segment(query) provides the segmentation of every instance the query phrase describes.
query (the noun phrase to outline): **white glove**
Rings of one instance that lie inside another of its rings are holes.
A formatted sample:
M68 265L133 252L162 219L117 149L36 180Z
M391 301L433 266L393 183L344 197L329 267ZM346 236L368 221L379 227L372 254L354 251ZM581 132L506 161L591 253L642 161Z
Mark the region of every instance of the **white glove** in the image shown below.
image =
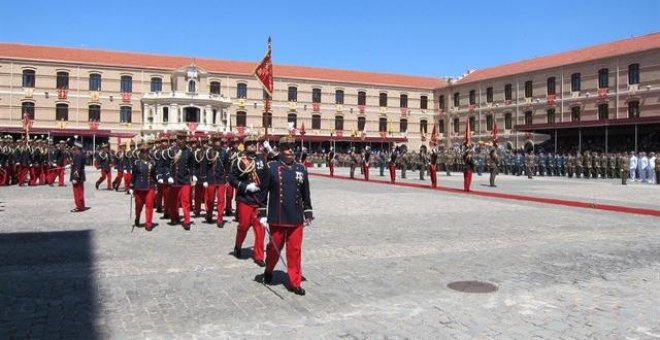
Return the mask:
M199 180L198 179L194 174L192 177L192 182L195 183Z
M160 184L163 184L164 182L162 178L160 179L159 179L156 181Z
M168 184L174 184L174 179L171 177L169 177L167 181L168 181Z
M263 146L268 152L272 152L272 148L268 141L267 140L263 142Z
M132 196L134 191L133 189L129 189L128 193Z
M255 183L251 183L246 186L246 191L254 193L255 192L260 191L260 189Z
M74 185L78 184L77 183L77 180L73 180L70 182Z
M209 184L208 182L204 182L203 185L204 188L208 188Z
M261 225L265 227L268 227L267 217L263 217L259 220L261 224Z

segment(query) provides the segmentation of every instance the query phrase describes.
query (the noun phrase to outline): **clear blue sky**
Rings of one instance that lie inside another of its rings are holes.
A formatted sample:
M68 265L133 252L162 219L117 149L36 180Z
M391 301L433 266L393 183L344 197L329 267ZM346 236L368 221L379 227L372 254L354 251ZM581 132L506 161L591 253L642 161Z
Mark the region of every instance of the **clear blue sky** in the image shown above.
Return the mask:
M235 60L256 61L262 57L268 35L273 37L273 60L277 63L431 76L458 76L469 68L482 68L619 39L660 31L660 0L598 1L460 1L256 1L252 0L232 1L50 1L0 0L0 41L156 53Z

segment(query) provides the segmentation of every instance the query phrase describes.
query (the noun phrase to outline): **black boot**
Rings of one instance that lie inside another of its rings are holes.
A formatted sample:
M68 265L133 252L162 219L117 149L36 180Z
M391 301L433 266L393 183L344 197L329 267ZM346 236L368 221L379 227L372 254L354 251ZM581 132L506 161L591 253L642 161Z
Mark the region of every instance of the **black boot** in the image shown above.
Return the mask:
M133 224L137 227L138 227L140 226L139 219L140 218L136 218L135 220L135 224Z
M273 276L272 272L264 271L263 278L263 282L270 285L272 282Z
M252 261L260 267L264 267L266 266L266 262L265 264L264 260L254 260Z
M238 259L242 258L241 257L241 249L237 247L235 247L233 253L234 256Z
M301 287L292 287L287 289L297 295L304 296L306 294L305 290Z

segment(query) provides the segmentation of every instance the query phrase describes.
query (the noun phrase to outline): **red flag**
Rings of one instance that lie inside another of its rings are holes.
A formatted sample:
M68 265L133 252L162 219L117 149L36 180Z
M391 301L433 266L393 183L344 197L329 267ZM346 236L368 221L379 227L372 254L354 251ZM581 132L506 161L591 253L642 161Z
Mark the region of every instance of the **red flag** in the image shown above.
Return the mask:
M431 136L431 142L433 145L437 144L439 138L437 130L436 124L434 123Z
M497 124L498 123L494 122L494 125L492 133L492 140L493 146L497 147L498 137L498 131Z
M261 61L254 71L255 76L264 88L270 97L272 97L273 89L273 71L271 57L271 39L269 36L268 42L268 46L266 54Z
M300 129L299 130L299 134L304 136L306 134L305 125L304 127L304 122L303 122Z
M465 133L464 144L469 147L470 145L471 147L471 133L470 129L469 118L466 121L466 128Z

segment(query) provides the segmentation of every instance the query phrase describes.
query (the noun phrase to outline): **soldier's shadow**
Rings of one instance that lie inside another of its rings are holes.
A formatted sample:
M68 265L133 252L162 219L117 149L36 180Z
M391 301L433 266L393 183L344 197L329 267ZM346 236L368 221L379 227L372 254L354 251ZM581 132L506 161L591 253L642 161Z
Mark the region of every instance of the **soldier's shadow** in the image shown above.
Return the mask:
M270 284L268 285L272 286L283 285L286 287L290 287L287 273L281 270L274 270L272 280ZM264 283L264 274L262 273L263 274L256 275L254 279L256 282L260 283Z
M240 251L241 253L238 259L243 260L253 259L254 252L252 247L247 247L249 248L241 248ZM234 252L232 249L232 251L227 254L230 255L234 256Z

